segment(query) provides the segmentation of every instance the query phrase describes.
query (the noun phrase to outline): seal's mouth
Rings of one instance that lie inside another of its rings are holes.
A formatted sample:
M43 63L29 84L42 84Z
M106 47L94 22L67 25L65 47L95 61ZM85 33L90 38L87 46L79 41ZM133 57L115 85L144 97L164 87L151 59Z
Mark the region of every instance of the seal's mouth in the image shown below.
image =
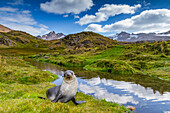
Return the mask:
M62 77L66 80L72 80L74 78L70 75L67 75Z
M71 80L72 78L73 77L69 75L64 78L67 80Z

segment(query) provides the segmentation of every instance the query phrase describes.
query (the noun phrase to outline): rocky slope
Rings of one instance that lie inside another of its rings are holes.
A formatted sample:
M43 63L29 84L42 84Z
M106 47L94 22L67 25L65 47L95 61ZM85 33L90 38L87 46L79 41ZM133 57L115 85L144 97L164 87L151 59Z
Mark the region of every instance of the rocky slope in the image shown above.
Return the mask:
M62 33L57 33L57 34L53 31L51 32L50 32L47 34L40 36L41 35L37 36L37 37L44 40L54 40L64 38L66 36Z

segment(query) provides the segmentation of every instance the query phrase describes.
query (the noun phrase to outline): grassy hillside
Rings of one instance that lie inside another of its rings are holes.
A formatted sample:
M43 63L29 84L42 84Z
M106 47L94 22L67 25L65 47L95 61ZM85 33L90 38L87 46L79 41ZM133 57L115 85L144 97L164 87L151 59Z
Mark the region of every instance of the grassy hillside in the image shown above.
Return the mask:
M20 31L16 31L12 30L12 31L6 33L4 32L0 32L0 47L7 48L11 47L20 48L25 48L23 47L28 48L47 48L49 46L50 42L48 41L46 41L39 39L38 38L31 35L25 32Z
M105 50L105 49L113 47L116 43L117 45L117 41L112 40L99 34L92 32L82 32L80 33L67 35L64 39L57 40L53 42L53 44L48 48L55 50L60 50L65 54L69 53L73 54L86 52L91 51L101 50Z

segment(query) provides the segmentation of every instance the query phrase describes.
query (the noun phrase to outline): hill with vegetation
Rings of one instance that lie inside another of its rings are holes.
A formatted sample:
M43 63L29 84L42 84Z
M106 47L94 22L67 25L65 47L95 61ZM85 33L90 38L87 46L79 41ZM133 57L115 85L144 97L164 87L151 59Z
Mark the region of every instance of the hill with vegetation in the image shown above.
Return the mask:
M25 47L32 47L39 48L37 47L41 48L46 47L50 44L48 43L50 42L42 40L29 34L25 32L12 30L13 31L5 32L0 32L0 47L19 47L17 48L22 47L22 48Z
M49 48L53 50L61 50L65 53L70 53L74 54L77 53L81 53L91 51L101 50L105 50L105 49L113 47L116 43L117 45L117 41L115 41L113 40L96 33L92 32L80 32L82 33L72 34L66 36L62 39L54 41L52 45Z

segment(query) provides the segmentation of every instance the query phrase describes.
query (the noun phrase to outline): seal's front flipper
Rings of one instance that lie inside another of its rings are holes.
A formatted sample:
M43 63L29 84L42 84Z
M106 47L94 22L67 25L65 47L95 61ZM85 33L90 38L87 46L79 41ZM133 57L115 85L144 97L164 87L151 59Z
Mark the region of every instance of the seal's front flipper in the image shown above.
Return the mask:
M77 105L83 103L87 102L85 101L76 101L76 97L73 97L72 102L73 100L73 103Z
M55 99L50 102L58 102L59 99L63 97L61 96L63 95L59 94L55 97Z

